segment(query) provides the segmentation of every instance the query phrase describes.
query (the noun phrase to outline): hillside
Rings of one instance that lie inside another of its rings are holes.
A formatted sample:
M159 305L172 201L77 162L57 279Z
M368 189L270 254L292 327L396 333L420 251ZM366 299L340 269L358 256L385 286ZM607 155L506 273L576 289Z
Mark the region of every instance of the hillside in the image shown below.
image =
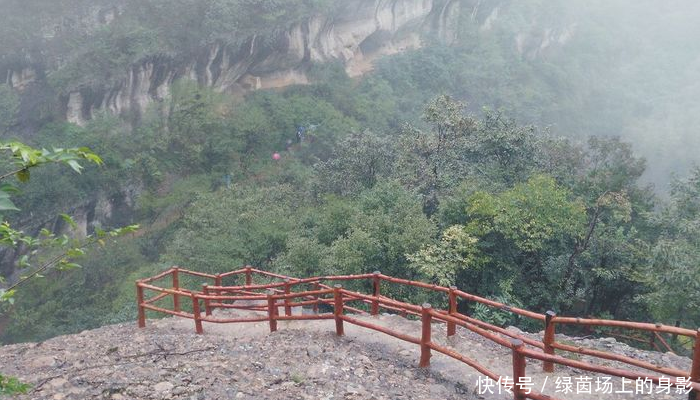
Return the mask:
M47 111L36 108L42 102L56 102L54 109L61 119L82 126L104 111L137 121L146 111L149 105L167 100L176 82L183 78L235 97L257 90L309 83L313 78L308 73L312 64L339 63L350 76L358 76L372 69L373 62L380 57L419 48L423 36L433 35L445 42L454 41L460 13L473 10L466 5L454 0L403 0L286 2L282 4L267 2L185 1L174 5L156 0L144 4L129 0L100 1L85 5L81 0L74 0L53 9L41 9L40 16L28 14L18 6L7 30L23 28L13 25L25 17L27 23L40 24L39 32L26 33L43 37L31 37L32 49L9 41L4 51L0 47L0 75L22 97L21 114L26 115ZM74 41L92 37L96 42L75 46ZM178 31L180 27L187 29L188 36ZM194 12L190 16L178 14L187 11ZM21 122L28 129L29 118ZM490 11L479 10L480 16ZM7 35L14 38L16 30ZM55 99L45 99L50 93Z
M345 399L406 400L511 399L512 395L480 395L477 387L478 373L465 365L439 355L434 355L429 371L416 368L419 351L417 346L355 326L348 326L345 337L335 337L332 321L307 321L281 322L279 331L270 334L266 324L205 325L204 336L194 335L191 321L167 318L160 320L149 320L145 329L137 329L134 323L107 326L73 335L57 337L44 342L13 345L0 348L0 372L17 376L34 386L30 394L16 399L280 399ZM499 373L509 375L511 352L459 327L456 336L446 343ZM634 356L644 360L687 369L691 360L673 355L635 350L612 339L595 340L559 337L582 345ZM579 377L587 374L568 368L559 367L549 378L546 394L567 399L598 399L601 394L581 395L557 393L554 381L559 377ZM364 317L412 335L420 331L420 323L385 314L378 317ZM528 373L536 383L544 378L538 362L528 365ZM651 399L686 399L686 395L658 394L644 397ZM445 342L443 329L434 326L434 335L439 342ZM617 394L605 394L606 399L632 398ZM616 390L621 389L620 382L613 380Z
M700 3L617 0L497 0L5 0L0 17L0 135L3 143L19 140L39 149L90 147L105 163L78 169L58 162L35 169L3 145L0 234L0 340L4 343L35 342L134 319L133 282L176 264L199 272L220 273L246 264L289 276L362 274L379 270L392 276L449 286L537 312L553 310L563 315L654 322L696 330L700 317L700 187L698 117L698 71ZM467 313L502 327L518 323L513 316L464 302ZM72 245L115 228L139 223L140 231L75 250ZM418 292L388 289L394 298L419 304L426 300ZM682 354L689 350L686 342L669 337L670 347Z

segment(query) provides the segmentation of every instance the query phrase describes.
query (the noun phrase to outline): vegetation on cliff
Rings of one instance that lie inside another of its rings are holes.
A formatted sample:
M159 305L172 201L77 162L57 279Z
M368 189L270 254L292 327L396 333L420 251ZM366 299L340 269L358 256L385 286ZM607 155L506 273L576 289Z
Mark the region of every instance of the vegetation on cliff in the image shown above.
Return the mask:
M374 73L353 81L338 64L308 65L314 84L251 93L242 101L185 80L176 83L168 96L134 120L100 112L82 128L48 112L37 119L40 129L23 131L22 103L16 92L0 84L0 132L20 132L29 143L47 147L90 147L105 160L102 171L88 170L77 180L50 166L20 185L23 194L12 199L23 212L11 215L13 222L34 227L80 204L106 202L113 226L141 223L144 231L87 255L82 269L31 282L18 294L1 339L7 342L35 340L134 318L133 280L174 264L206 271L228 271L244 263L299 276L380 271L397 276L456 285L466 290L541 311L552 308L564 314L640 319L698 327L697 303L700 257L697 231L700 224L700 169L691 169L685 178L674 178L670 192L645 185L646 164L631 143L602 134L619 134L628 129L642 132L639 138L660 138L654 125L643 122L651 105L641 96L625 97L637 81L612 74L606 59L626 44L599 39L611 35L603 18L584 17L572 42L537 55L512 50L514 36L533 10L514 5L490 31L465 15L456 45L426 40L424 48L378 61ZM66 48L52 49L69 60L51 72L50 81L57 93L109 80L140 59L160 54L181 55L216 41L234 41L252 34L263 34L333 6L334 2L284 1L153 1L129 3L115 23L93 29L64 30ZM0 51L3 62L34 47L14 44L43 43L39 36L25 39L14 30ZM671 66L641 56L632 59L630 69L653 64L671 81L646 88L655 93L675 85ZM62 10L25 8L12 14L15 22L40 21L42 15L61 15ZM474 308L476 315L503 324L510 322L504 315ZM47 105L55 100L55 92L41 97ZM698 149L692 139L685 147ZM687 165L690 158L672 161Z

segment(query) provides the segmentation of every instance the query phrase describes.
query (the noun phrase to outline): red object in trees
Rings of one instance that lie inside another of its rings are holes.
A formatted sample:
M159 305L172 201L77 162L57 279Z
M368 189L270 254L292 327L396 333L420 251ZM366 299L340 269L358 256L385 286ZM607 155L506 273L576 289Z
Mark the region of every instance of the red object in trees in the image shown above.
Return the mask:
M275 152L272 156L273 160L279 160L281 159L281 155L279 153Z

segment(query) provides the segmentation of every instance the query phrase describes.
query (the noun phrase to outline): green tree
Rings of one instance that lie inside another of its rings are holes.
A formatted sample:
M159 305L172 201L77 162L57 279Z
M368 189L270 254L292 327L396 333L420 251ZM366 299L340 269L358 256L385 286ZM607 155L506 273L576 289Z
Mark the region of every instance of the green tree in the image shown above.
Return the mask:
M107 237L114 237L135 230L136 226L117 229L108 232L100 230L84 239L72 239L65 234L57 235L43 228L39 236L33 237L13 228L5 217L7 212L19 211L11 199L20 189L13 183L6 183L11 178L15 178L20 182L28 182L32 171L37 167L51 163L65 164L79 174L83 168L79 161L86 161L101 165L103 161L87 148L53 149L36 149L19 142L0 143L0 151L10 154L8 160L2 164L9 169L0 174L0 218L0 247L14 249L20 248L26 253L19 258L18 267L28 272L5 288L0 288L0 310L5 312L8 303L13 304L16 290L33 278L39 277L50 269L65 270L80 267L73 259L84 255L87 248L96 243L103 244ZM0 394L26 393L29 386L20 382L16 378L0 375ZM70 216L63 213L62 217L66 223L75 229L75 224ZM48 256L40 260L37 265L31 265L34 260L47 252ZM4 283L4 279L0 276L0 283ZM45 250L39 254L39 249Z
M408 256L412 268L416 269L424 276L439 285L449 287L457 284L457 276L464 270L468 268L479 269L488 259L481 254L477 245L478 239L469 235L462 226L456 225L448 228L443 232L439 243L425 246L418 252Z
M0 84L0 134L4 134L17 123L16 119L19 106L19 98L17 95L8 85Z
M659 320L674 324L676 323L693 328L700 326L700 315L696 312L700 307L696 294L700 288L700 211L700 167L695 167L688 179L675 179L672 186L670 203L658 217L661 230L661 237L652 250L649 264L645 274L652 289L645 297L654 316Z
M169 104L166 128L167 146L165 150L170 156L172 161L180 171L201 171L211 165L211 161L206 159L207 153L211 153L213 138L220 138L223 134L223 120L216 110L223 105L220 97L211 90L199 87L196 82L182 80L174 86Z
M3 183L0 187L0 209L2 220L0 227L0 246L13 249L21 246L26 254L19 258L18 267L30 271L17 281L10 284L9 287L0 289L0 301L12 302L14 293L19 286L53 268L64 270L79 267L72 260L85 254L85 249L95 243L104 243L105 238L118 236L135 230L138 226L131 226L110 231L96 230L95 234L84 238L72 239L66 234L57 235L46 229L41 230L40 236L34 237L13 228L4 216L7 211L19 211L11 199L19 190L14 183ZM27 182L30 178L31 171L40 166L53 163L65 164L79 174L83 168L79 161L83 160L101 165L102 159L87 148L53 149L36 149L19 142L0 143L0 150L9 153L9 171L0 174L0 181L16 177L19 182ZM34 267L31 263L32 256L39 254L39 248L54 249L47 258ZM72 228L76 228L75 223L69 215L61 214L62 218Z
M336 239L330 247L333 258L329 265L335 265L335 273L366 273L381 269L385 273L400 276L407 276L407 255L415 252L425 243L432 241L435 234L435 226L421 211L419 199L416 195L393 182L384 182L371 189L365 191L359 195L356 204L358 212L352 216L347 234Z
M265 267L277 256L285 250L288 238L299 217L296 212L306 200L301 192L286 184L258 188L253 185L246 187L238 187L200 195L189 208L183 219L182 225L169 245L164 259L174 265L180 265L197 270L211 272L224 272L246 264Z
M470 145L473 163L478 165L477 170L485 181L494 181L507 187L526 180L530 176L540 170L544 158L541 153L542 141L542 135L538 135L534 127L520 125L513 119L506 116L501 112L487 111L479 122L476 134Z
M441 241L435 245L427 245L419 252L411 256L412 266L432 279L457 285L484 295L503 296L513 301L521 301L531 307L551 306L551 299L556 297L556 290L551 286L558 281L546 273L548 257L564 252L583 232L585 225L585 206L573 198L569 190L557 184L553 178L537 174L525 182L517 184L511 189L495 194L480 191L472 194L467 198L463 225L454 225L445 230ZM514 286L515 280L524 284Z
M472 196L467 213L471 218L467 225L468 231L484 234L495 232L501 235L523 252L536 252L545 248L550 241L562 238L574 238L579 235L585 222L585 210L581 203L570 200L570 192L556 183L550 176L534 176L525 183L515 185L512 189L502 193L495 197L485 193L478 193Z
M559 282L562 311L577 312L591 314L606 312L616 316L631 315L645 311L639 309L639 302L634 299L645 292L645 287L640 281L648 242L654 240L654 229L648 218L654 208L653 197L649 188L638 187L638 182L644 171L645 161L635 156L630 145L615 138L590 138L587 149L581 154L580 176L573 178L572 190L586 205L587 223L583 234L577 238L566 259L557 261L566 264Z
M348 195L372 188L382 177L387 177L391 175L393 157L393 148L388 138L377 135L369 131L351 134L341 140L336 144L333 155L327 161L319 163L314 166L318 183L318 190L324 193L335 193L341 195Z
M417 189L424 198L424 209L429 216L437 210L440 196L445 188L454 186L459 179L469 172L469 161L465 156L468 150L469 139L476 131L476 121L465 114L464 105L448 96L439 96L426 106L423 117L424 121L430 126L430 130L423 130L409 126L402 130L400 142L400 155L398 159L397 171L402 180L408 187Z
M274 267L294 275L311 274L362 274L380 270L386 274L409 278L414 277L418 274L408 267L408 255L415 253L426 243L432 242L436 231L434 223L423 214L420 199L415 193L408 191L396 182L381 180L374 186L350 197L325 196L314 208L307 209L300 228L290 233L287 248L275 261ZM309 262L314 266L315 270L309 267Z

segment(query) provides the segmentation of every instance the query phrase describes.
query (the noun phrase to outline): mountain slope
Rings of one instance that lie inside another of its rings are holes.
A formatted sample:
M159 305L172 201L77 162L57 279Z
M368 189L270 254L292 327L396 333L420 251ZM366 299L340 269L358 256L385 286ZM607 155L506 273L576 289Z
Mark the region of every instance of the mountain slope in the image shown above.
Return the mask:
M194 335L191 321L171 318L160 320L149 320L145 329L140 330L133 324L121 324L52 339L42 343L19 344L0 348L0 372L17 375L33 384L35 389L25 398L38 399L106 398L117 399L383 399L508 399L513 395L480 394L477 385L479 374L468 366L438 354L433 354L430 370L416 369L419 355L418 346L348 324L345 337L339 338L333 333L333 321L300 321L280 323L280 331L268 333L267 323L216 325L206 324L204 336ZM511 374L511 352L459 327L457 337L445 341L443 325L434 325L433 340L452 347L504 376ZM598 340L566 338L583 346L599 348L681 368L689 368L689 359L671 355L632 349L611 339ZM597 375L559 366L546 382L539 363L531 362L527 368L528 375L539 385L545 384L546 393L558 398L597 399L601 394L576 395L557 393L554 381L559 378ZM413 335L420 335L421 323L385 314L378 317L364 317L374 322ZM685 395L661 395L647 397L653 399L684 399ZM606 394L606 399L627 398L622 395ZM618 390L622 383L612 379Z

